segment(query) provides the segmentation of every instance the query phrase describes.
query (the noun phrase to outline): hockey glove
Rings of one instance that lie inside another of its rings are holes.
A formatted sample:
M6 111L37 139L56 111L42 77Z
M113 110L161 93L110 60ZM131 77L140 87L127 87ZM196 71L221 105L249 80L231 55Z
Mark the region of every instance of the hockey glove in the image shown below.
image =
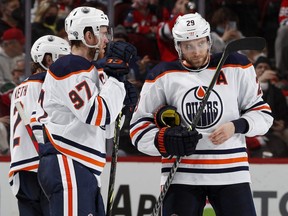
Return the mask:
M168 105L163 105L165 106L161 106L154 114L154 120L157 127L160 128L170 126L170 127L179 126L181 123L181 119L180 115L177 111L176 107Z
M198 133L195 129L193 130L188 130L188 128L180 126L175 126L177 127L167 127L161 128L159 132L156 134L154 143L156 147L160 153L163 157L174 156L187 156L191 155L195 152L196 146L198 142L202 137L202 135Z
M110 42L107 53L106 58L106 62L104 66L104 70L107 75L113 77L122 82L125 80L124 76L129 73L130 69L129 68L129 64L132 58L137 59L135 57L137 54L136 48L131 44L126 42L118 41L120 42Z

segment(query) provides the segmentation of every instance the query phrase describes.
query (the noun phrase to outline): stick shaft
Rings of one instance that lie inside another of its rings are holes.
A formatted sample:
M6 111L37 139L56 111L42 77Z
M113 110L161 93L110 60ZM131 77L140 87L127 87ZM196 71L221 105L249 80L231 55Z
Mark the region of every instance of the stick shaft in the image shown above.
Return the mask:
M114 192L115 182L117 163L119 146L120 130L122 113L121 111L116 120L115 127L114 138L113 142L114 142L111 160L110 173L109 184L107 200L107 205L106 216L111 216L112 214L112 209L114 201Z

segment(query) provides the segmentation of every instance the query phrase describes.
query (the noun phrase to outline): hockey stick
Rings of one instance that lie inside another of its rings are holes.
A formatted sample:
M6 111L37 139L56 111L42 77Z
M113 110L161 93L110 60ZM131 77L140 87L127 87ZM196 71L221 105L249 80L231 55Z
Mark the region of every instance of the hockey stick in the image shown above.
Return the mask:
M198 122L202 114L207 102L211 92L217 80L223 65L228 56L233 52L236 52L242 50L263 50L265 46L266 42L264 38L258 37L247 37L241 39L230 42L225 48L225 49L217 66L216 69L215 73L208 88L207 89L203 98L200 106L194 118L190 127L191 130L195 128L196 128ZM159 214L159 210L161 206L165 196L170 186L178 168L181 161L181 157L177 157L175 161L172 166L166 181L163 188L153 209L152 216L156 216Z
M24 110L20 102L19 101L15 103L15 106L20 116L20 117L23 121L26 129L36 150L38 153L39 151L39 145L36 139L31 127L29 123L29 120L25 114Z
M114 138L113 142L114 142L112 153L110 171L109 186L108 190L107 205L106 216L111 216L112 214L112 209L114 201L114 190L116 171L117 162L119 146L120 129L121 126L122 110L117 117L115 125Z

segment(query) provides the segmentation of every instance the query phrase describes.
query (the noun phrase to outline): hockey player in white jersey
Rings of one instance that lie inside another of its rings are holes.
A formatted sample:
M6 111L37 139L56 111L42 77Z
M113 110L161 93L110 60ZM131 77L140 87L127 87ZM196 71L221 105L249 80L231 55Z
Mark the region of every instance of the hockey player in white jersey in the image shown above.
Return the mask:
M162 170L161 184L164 185L176 156L183 157L172 182L163 201L163 216L177 215L202 216L207 197L218 216L252 216L256 215L251 193L249 167L246 149L245 136L253 136L266 133L270 127L273 120L270 107L261 99L262 93L253 66L244 55L234 53L229 56L224 64L217 81L212 91L195 130L188 130L214 74L222 53L210 55L211 43L209 23L197 13L181 16L177 19L172 31L176 49L179 56L179 61L158 64L148 75L140 95L140 99L131 121L130 130L130 135L132 142L138 150L149 155L156 156L162 155Z
M51 216L65 215L78 216L96 215L100 216L105 215L104 206L100 192L100 176L106 162L106 139L113 137L115 121L122 108L126 93L123 81L124 76L129 72L129 62L136 51L135 47L127 43L108 46L107 61L104 66L105 73L100 76L92 61L97 60L98 54L102 54L109 41L109 21L107 16L100 10L90 7L79 7L72 10L65 20L65 27L71 46L71 55L64 56L50 66L43 84L38 108L35 117L36 121L44 125L45 139L45 144L40 146L40 162L38 172L39 182L49 200Z
M20 117L15 105L18 102L20 102L25 112L26 116L30 119L33 110L34 110L38 100L43 82L45 78L46 72L45 72L52 63L62 56L70 53L70 46L67 41L59 37L51 35L47 35L36 40L31 49L32 65L32 74L18 86L14 90L11 100L10 149L11 151L11 160L9 176L9 180L12 190L18 201L19 215L27 216L28 215L49 215L49 203L38 182L37 176L37 172L39 164L39 158L38 153L34 147L31 138L25 128L23 121ZM34 127L34 131L40 133L40 138L42 134L42 127Z

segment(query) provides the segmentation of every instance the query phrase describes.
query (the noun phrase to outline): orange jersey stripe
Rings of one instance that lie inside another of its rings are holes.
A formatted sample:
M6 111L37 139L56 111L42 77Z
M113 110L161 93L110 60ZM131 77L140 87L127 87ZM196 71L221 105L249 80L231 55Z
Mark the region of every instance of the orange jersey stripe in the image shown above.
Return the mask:
M183 71L175 70L167 70L169 71L164 71L166 72L162 73L155 78L156 79L150 80L146 80L145 82L149 83L153 83L158 79L169 73L188 73L188 71L184 70Z
M25 167L20 169L14 170L10 172L9 173L9 177L13 176L14 173L22 170L26 171L30 171L36 169L38 169L39 165L40 164L35 164L37 165L33 165Z
M149 126L151 123L148 122L146 123L132 131L130 134L130 138L132 139L133 137L138 131L143 129Z
M271 108L270 107L266 105L261 105L263 106L259 106L252 109L250 110L261 110L266 109L267 110L271 110Z
M88 157L72 151L64 148L56 144L53 140L50 134L46 128L45 129L46 133L49 139L49 140L57 150L65 154L79 159L87 162L100 167L104 167L105 165L105 163L99 161Z
M252 63L250 63L246 65L232 64L227 64L223 65L222 69L223 68L231 67L235 67L239 68L239 67L244 69L249 67L252 66ZM216 69L216 67L208 67L210 68L206 68L209 69Z
M36 118L31 118L30 121L30 123L36 122Z
M238 158L220 159L183 159L182 158L181 163L186 164L206 164L213 165L227 164L243 162L248 162L248 158L246 157L238 157ZM174 159L162 159L162 163L172 163L176 160Z
M92 71L95 67L93 65L87 70L81 70L70 73L65 76L61 77L58 77L53 74L49 69L48 72L54 79L58 80L62 80L67 78L73 75L81 73L86 72L88 73Z
M34 82L32 83L42 83L45 81L41 80L26 80L28 81L24 81L18 86L25 84Z
M155 79L151 80L146 80L145 82L149 83L153 83L158 79L169 73L188 73L188 71L184 70L183 71L175 70L170 70L166 71L157 76ZM250 63L246 65L227 64L225 65L221 68L232 67L240 67L244 69L249 67L252 66L252 63ZM217 68L215 67L208 67L210 68L206 68L212 70Z
M100 126L103 113L103 108L102 101L100 96L97 96L98 108L98 113L96 119L95 125L98 126Z

